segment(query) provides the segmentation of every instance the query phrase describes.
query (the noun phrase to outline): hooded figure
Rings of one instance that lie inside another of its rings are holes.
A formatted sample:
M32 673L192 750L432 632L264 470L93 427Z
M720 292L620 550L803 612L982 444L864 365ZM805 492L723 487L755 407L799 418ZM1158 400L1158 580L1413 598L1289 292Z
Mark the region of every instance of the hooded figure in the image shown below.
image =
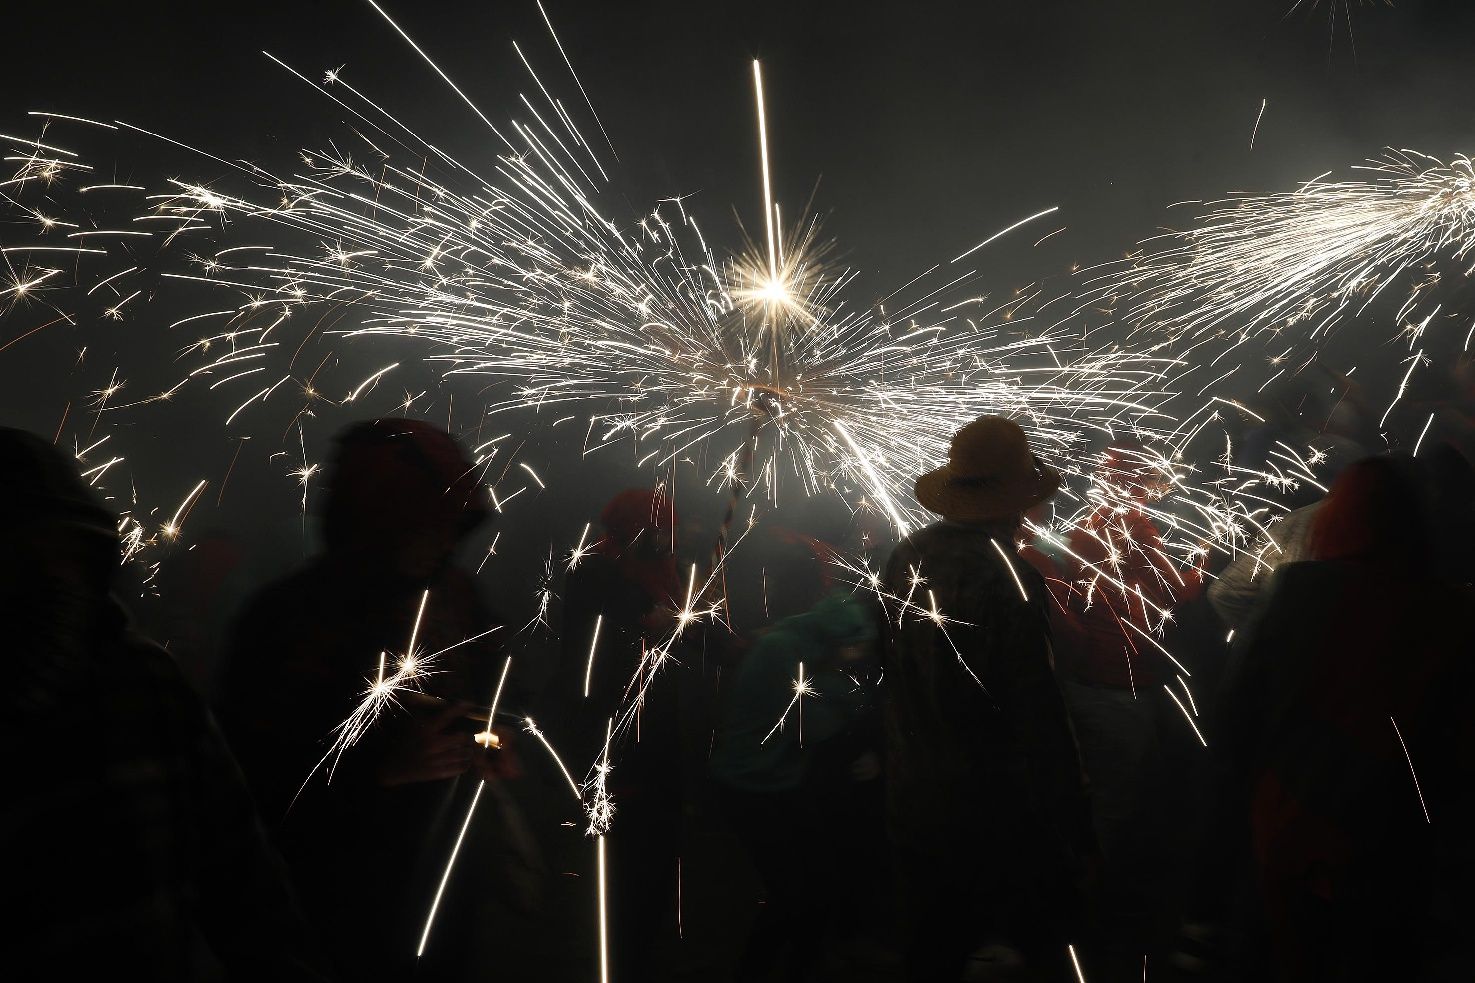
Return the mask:
M339 436L321 514L325 552L296 573L263 589L248 604L235 630L223 685L222 718L311 915L344 978L438 978L468 958L478 933L457 930L455 919L469 916L474 903L452 890L443 902L435 944L416 965L417 936L456 829L454 818L478 777L497 769L497 752L479 749L468 713L485 705L501 666L495 618L482 606L470 577L450 562L456 545L487 516L477 472L448 434L420 421L384 419L354 425ZM383 663L393 673L414 634L416 658L434 660L418 694L404 694L344 753L323 758L340 724L352 714Z
M0 594L5 600L10 679L0 699L10 785L0 811L0 835L11 848L0 887L8 969L24 978L76 979L107 976L166 981L324 979L313 966L307 928L290 894L280 859L269 847L239 769L201 701L167 653L129 631L122 611L108 596L121 555L116 518L96 503L70 463L43 441L19 431L0 428L0 506L7 518L0 546Z
M1001 417L983 417L962 428L952 439L948 464L916 480L917 500L944 520L912 533L897 546L886 567L887 620L883 651L883 702L888 744L888 820L911 927L907 956L910 979L957 979L969 952L991 939L1049 958L1065 950L1061 935L1077 914L1078 859L1091 845L1089 816L1075 743L1052 665L1046 586L1038 573L1014 554L1014 537L1025 511L1055 494L1060 476L1033 456L1021 427Z

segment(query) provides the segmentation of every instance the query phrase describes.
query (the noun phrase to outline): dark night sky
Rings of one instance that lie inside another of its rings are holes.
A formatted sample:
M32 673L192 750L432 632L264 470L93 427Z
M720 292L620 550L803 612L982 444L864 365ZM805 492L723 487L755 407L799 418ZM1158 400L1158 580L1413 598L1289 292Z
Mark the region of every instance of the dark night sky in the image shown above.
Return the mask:
M766 60L778 198L797 207L820 181L815 203L851 265L878 273L877 289L897 283L1024 214L1059 203L1072 259L1090 261L1114 255L1162 220L1167 203L1240 189L1275 190L1395 145L1439 155L1468 150L1475 110L1468 98L1475 65L1475 6L1461 0L1399 0L1397 8L1353 5L1355 45L1344 23L1330 28L1324 10L1281 17L1290 0L1042 0L1014 3L551 3L547 6L622 155L617 184L638 211L656 197L692 193L716 239L734 206L752 222L757 188L748 59ZM334 110L258 54L266 48L314 76L334 66L432 138L472 162L496 149L483 127L365 3L343 0L292 3L267 0L251 4L28 4L5 16L10 39L0 77L10 112L39 108L116 115L232 156L273 159L336 134ZM508 113L527 82L509 44L519 39L543 75L573 96L532 2L462 3L434 1L386 6L495 121ZM998 251L1005 279L1032 280L1061 259L1016 248ZM1270 101L1254 154L1247 141L1262 99Z
M878 296L1026 214L1057 203L1069 232L1034 250L1028 232L994 245L981 263L987 287L1001 290L1118 255L1172 217L1168 204L1238 190L1282 190L1395 145L1443 157L1475 149L1475 4L1465 0L1398 0L1397 7L1353 4L1353 27L1329 25L1325 9L1282 17L1291 0L1048 0L959 3L594 3L548 0L548 10L621 155L614 182L635 216L661 197L690 194L709 239L736 247L734 209L751 225L760 215L749 59L765 60L777 196L791 215L811 194L844 261L865 273L865 290ZM250 4L27 3L4 15L0 132L33 133L27 109L126 119L230 157L283 166L300 146L319 146L342 132L335 109L260 55L266 48L313 77L342 64L346 78L449 151L473 164L497 152L494 138L364 2L263 0ZM567 102L577 99L532 2L387 2L386 6L495 121L508 116L529 84L510 46L514 37ZM38 430L56 425L55 381L0 368L7 417ZM233 445L214 433L208 459L176 484L221 470ZM272 501L291 522L294 487L278 480ZM131 166L179 168L177 154L150 161L146 148ZM1269 102L1253 153L1247 143L1263 99Z

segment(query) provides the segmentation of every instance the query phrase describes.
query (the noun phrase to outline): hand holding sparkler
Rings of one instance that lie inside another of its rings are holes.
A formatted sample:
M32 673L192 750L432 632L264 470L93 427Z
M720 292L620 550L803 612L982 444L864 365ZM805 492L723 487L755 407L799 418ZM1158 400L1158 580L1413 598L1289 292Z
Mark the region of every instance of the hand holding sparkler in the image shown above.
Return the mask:
M519 756L516 749L516 735L510 731L497 731L489 727L476 733L472 739L485 750L481 753L473 753L472 758L472 770L482 781L496 781L513 780L521 777L522 773Z

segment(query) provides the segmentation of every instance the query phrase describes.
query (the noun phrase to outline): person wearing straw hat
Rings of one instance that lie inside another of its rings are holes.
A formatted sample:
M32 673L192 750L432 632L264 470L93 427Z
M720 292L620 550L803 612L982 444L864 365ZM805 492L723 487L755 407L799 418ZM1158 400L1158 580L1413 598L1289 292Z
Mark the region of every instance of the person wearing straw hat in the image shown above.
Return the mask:
M885 571L884 704L888 746L888 820L909 928L908 977L913 980L957 980L972 953L988 953L997 960L1049 964L1064 958L1082 908L1079 886L1084 861L1093 852L1086 793L1074 738L1053 670L1045 585L1039 574L1016 554L1014 539L1025 512L1055 495L1061 476L1035 456L1020 425L1000 417L980 417L953 436L947 464L916 479L916 500L942 519L908 536L895 549Z

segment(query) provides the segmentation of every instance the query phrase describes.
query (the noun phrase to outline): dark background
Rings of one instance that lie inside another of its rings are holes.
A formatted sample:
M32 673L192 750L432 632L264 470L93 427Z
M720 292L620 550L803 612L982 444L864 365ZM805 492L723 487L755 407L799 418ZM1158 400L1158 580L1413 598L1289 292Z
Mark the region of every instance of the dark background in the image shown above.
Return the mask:
M621 156L614 182L638 213L659 197L691 193L711 238L721 242L733 208L751 223L760 214L749 59L765 60L776 195L791 215L811 196L847 260L884 291L1023 215L1055 203L1074 234L1068 251L1087 263L1114 255L1162 221L1166 204L1238 190L1278 190L1394 145L1443 157L1470 149L1475 6L1461 0L1398 0L1397 7L1351 0L1351 22L1329 19L1329 0L1286 16L1291 0L1041 0L1013 3L585 3L551 0L546 7ZM499 149L483 126L366 3L342 0L295 3L266 0L252 4L114 3L25 4L7 12L1 77L8 128L29 108L115 116L233 157L276 160L340 134L338 110L260 55L266 49L315 79L332 67L433 141L474 165ZM495 122L517 110L516 95L533 88L510 46L514 38L571 108L579 102L533 3L391 2L386 8ZM1015 243L995 258L1003 280L1029 281L1052 267ZM1270 100L1253 153L1248 140L1263 98Z

